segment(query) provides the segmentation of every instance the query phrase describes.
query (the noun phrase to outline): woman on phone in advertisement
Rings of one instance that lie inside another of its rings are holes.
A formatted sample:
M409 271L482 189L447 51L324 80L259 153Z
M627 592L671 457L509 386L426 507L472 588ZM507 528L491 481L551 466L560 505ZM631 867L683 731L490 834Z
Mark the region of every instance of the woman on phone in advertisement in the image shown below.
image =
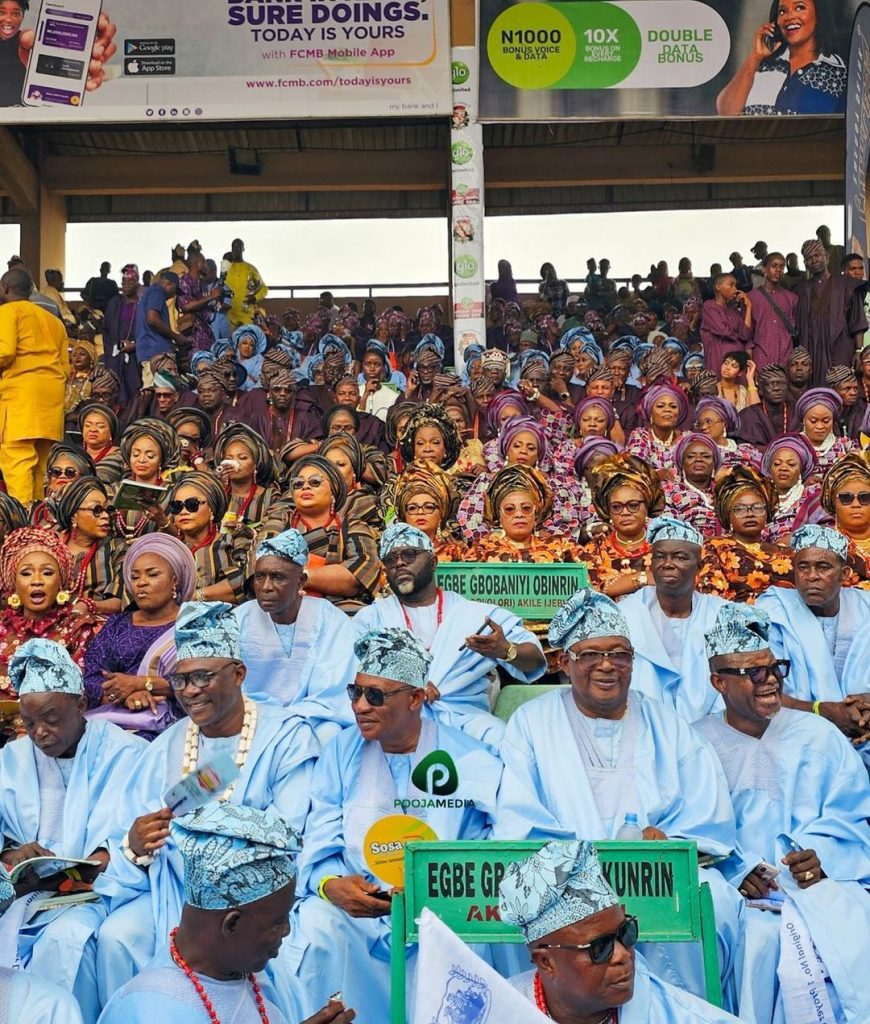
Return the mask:
M717 112L722 115L830 115L844 112L847 77L846 60L838 53L837 34L828 0L773 0L768 19L754 34L751 51L717 98Z
M0 106L13 106L22 104L22 95L27 67L35 41L35 32L33 28L21 31L21 26L30 5L30 0L0 0ZM114 40L116 26L105 12L100 14L90 60L86 85L86 91L94 91L104 82L104 64L117 52Z

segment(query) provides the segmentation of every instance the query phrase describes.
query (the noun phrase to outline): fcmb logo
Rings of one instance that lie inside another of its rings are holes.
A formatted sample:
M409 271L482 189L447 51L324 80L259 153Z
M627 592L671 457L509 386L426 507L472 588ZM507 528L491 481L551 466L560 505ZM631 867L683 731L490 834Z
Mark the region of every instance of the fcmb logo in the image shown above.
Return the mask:
M412 782L417 789L435 796L449 796L457 791L459 783L458 773L454 761L445 750L435 750L418 763L412 774Z

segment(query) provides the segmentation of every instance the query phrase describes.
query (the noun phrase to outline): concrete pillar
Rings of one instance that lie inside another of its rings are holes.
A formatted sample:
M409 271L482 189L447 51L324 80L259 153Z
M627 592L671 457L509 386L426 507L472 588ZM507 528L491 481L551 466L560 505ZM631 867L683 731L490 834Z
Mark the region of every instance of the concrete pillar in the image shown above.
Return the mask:
M22 212L20 218L20 255L33 275L37 288L41 288L44 283L44 273L49 267L65 271L65 249L67 218L66 198L61 194L50 192L41 183L38 192L39 200L37 209Z

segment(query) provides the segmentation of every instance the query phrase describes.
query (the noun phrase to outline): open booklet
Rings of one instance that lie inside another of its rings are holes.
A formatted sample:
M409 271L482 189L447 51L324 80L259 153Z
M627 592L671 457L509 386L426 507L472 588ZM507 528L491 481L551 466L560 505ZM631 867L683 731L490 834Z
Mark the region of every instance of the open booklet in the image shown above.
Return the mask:
M99 867L101 862L93 860L61 857L52 855L34 857L20 862L12 868L9 874L10 880L13 884L17 883L27 871L32 869L39 878L45 878L59 873L70 872L70 877L74 878L76 869L80 867Z
M169 489L163 486L147 484L126 479L119 482L112 504L117 509L127 511L145 511L148 507L161 502L166 496Z

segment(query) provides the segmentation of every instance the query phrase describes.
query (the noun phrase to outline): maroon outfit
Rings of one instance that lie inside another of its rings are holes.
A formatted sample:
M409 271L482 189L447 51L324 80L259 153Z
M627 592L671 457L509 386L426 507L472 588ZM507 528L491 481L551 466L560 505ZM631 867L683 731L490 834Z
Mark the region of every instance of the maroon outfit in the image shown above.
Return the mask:
M706 300L702 307L700 332L706 368L718 375L723 358L730 352L738 351L745 352L747 343L751 342L753 337L752 328L746 326L743 314L738 308L719 304L714 300Z

